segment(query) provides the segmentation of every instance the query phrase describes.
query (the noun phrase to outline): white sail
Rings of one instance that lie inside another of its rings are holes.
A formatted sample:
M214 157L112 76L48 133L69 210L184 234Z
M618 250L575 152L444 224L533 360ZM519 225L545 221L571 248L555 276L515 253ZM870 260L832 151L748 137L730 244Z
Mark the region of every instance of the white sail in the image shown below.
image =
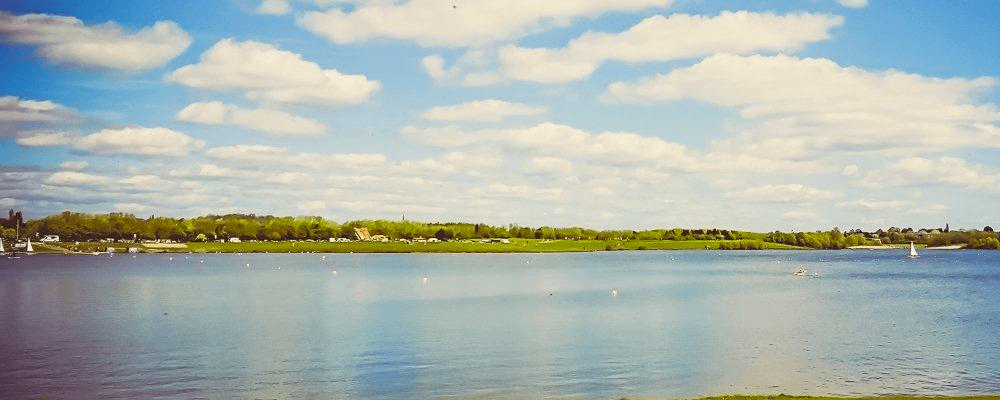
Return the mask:
M26 252L30 253L34 252L33 248L31 244L30 239L27 240Z
M910 247L910 252L909 257L911 258L915 258L919 257L918 253L917 253L914 245L912 241L911 240Z
M0 253L2 253L6 252L3 245L2 238L0 238Z

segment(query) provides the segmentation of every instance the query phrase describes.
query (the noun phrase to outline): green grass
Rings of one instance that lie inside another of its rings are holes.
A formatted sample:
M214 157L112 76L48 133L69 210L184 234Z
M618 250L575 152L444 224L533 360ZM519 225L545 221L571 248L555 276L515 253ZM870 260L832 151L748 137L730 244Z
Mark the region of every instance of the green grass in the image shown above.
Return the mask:
M83 252L104 251L109 247L114 247L117 252L125 252L130 247L139 247L143 252L204 253L305 253L311 252L322 253L528 253L639 250L715 250L719 248L720 241L647 241L639 240L623 241L511 239L510 243L489 243L462 241L456 241L432 243L412 243L392 242L386 243L364 242L334 243L322 241L241 242L237 243L199 242L186 243L183 247L160 248L155 245L116 243L60 243L60 248ZM764 242L765 249L800 249L797 247Z

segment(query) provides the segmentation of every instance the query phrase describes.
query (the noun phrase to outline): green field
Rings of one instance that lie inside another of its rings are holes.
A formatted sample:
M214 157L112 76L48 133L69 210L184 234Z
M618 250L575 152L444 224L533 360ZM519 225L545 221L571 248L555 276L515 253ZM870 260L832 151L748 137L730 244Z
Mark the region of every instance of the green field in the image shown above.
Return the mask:
M357 242L339 243L312 241L243 242L239 243L193 242L181 244L161 245L146 243L61 243L53 246L43 245L36 246L36 250L43 252L85 252L104 251L109 247L114 247L116 252L125 252L132 246L143 252L200 253L410 253L525 253L641 250L717 250L721 244L728 241L686 241L636 240L620 241L511 239L510 243L458 241L432 243L374 242ZM764 242L765 249L801 249L798 247Z

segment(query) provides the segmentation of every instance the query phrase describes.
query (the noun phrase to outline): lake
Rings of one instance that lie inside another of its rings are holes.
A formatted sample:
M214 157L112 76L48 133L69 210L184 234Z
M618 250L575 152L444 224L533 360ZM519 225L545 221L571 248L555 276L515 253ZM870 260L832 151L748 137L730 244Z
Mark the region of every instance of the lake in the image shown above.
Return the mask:
M687 397L732 393L865 395L890 394L1000 394L1000 252L924 250L921 259L907 259L903 250L845 251L651 251L543 254L130 254L90 256L35 255L0 260L0 398L365 398L392 399L478 397ZM792 270L806 268L808 276L793 276Z

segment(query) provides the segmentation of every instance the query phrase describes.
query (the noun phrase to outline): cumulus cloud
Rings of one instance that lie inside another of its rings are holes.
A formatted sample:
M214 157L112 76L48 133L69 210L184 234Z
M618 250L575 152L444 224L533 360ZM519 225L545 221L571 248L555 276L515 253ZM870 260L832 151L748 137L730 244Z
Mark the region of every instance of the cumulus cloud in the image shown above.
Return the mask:
M804 203L834 199L842 195L840 192L823 190L799 184L785 184L783 185L766 185L727 192L725 196L736 198L743 200L768 203Z
M842 67L829 60L808 58L802 59L785 55L748 57L718 53L690 67L676 69L669 73L643 78L631 83L618 82L609 86L603 96L606 101L631 102L651 102L693 99L711 104L739 109L741 117L752 124L743 137L732 140L748 154L779 154L791 157L807 158L828 154L832 151L882 151L904 149L911 151L933 151L964 146L1000 146L1000 129L994 122L1000 120L1000 112L995 105L976 103L977 96L996 85L996 79L986 77L975 79L955 78L947 79L931 78L897 71L873 72L854 67Z
M188 122L212 125L234 125L273 134L319 135L325 133L327 127L318 121L294 115L283 111L267 109L244 109L234 105L226 104L218 101L193 103L184 108L175 115L175 119Z
M503 183L493 183L484 187L478 187L470 189L466 192L475 197L486 198L519 199L523 200L540 201L566 200L569 193L564 189L560 188L555 188L537 187L525 185L511 185Z
M324 69L316 63L305 60L299 54L279 49L272 45L253 41L237 42L231 39L223 39L202 54L198 63L181 67L166 76L166 80L191 87L217 91L240 91L250 99L264 102L332 106L365 102L380 88L380 82L368 80L364 75L348 75L333 69Z
M21 146L30 147L47 147L64 146L70 144L72 140L72 136L70 134L63 132L34 132L29 134L19 135L16 140L16 143Z
M125 188L135 191L141 191L156 192L174 188L175 182L168 180L156 175L146 174L142 174L120 179L117 182Z
M204 146L204 142L193 138L183 133L160 127L149 128L143 127L131 127L120 129L107 129L76 139L72 143L72 148L77 151L101 155L129 155L152 156L186 156L190 151L199 149Z
M835 207L839 209L875 210L901 210L905 208L909 209L913 207L913 202L905 200L884 200L862 199L855 200L835 203Z
M74 17L39 14L28 14L17 16L0 11L0 35L6 38L8 42L37 46L40 55L50 62L87 68L97 68L136 71L146 70L162 66L185 51L191 42L190 36L175 23L170 21L160 21L151 26L132 33L127 33L113 21L88 27L80 20Z
M545 122L531 127L465 132L456 127L428 128L405 127L402 134L411 140L434 146L445 147L461 147L474 144L495 143L541 156L573 157L615 164L631 164L643 162L654 162L661 165L678 165L694 162L693 156L685 146L653 137L644 136L627 132L604 132L595 134L572 127L549 122Z
M260 14L271 15L284 15L291 12L291 8L289 0L262 0L261 4L257 7L256 12Z
M440 82L455 83L466 86L485 86L497 83L503 80L498 71L488 70L496 64L494 52L481 49L470 49L450 66L446 67L446 62L442 56L435 54L424 57L421 61L424 71L433 79Z
M608 12L635 11L655 7L668 7L673 0L584 0L571 2L520 0L484 0L457 3L450 0L411 0L404 2L364 2L343 8L337 7L324 11L307 12L297 19L300 26L337 44L351 44L376 39L410 40L424 46L443 46L456 47L477 46L514 39L555 27L568 26L573 20L583 17L595 17Z
M503 47L499 52L502 74L512 79L545 83L565 82L584 79L589 76L605 61L620 61L630 63L671 60L705 56L717 53L744 54L763 51L776 52L797 51L809 43L829 39L829 29L843 24L843 17L823 14L797 13L783 15L742 11L728 12L712 17L674 13L668 17L657 15L644 19L626 31L616 34L588 32L570 41L566 47L558 49L538 48L526 48L510 45Z
M264 162L277 160L286 157L287 152L286 148L262 145L248 145L243 144L225 147L217 147L206 150L205 154L210 157L217 159L243 163Z
M104 176L72 171L60 171L52 174L44 180L44 184L55 186L100 186L108 184L110 182L110 178Z
M307 214L316 215L320 215L325 213L327 209L327 205L325 201L319 200L314 200L312 201L308 201L300 202L296 205L299 211Z
M45 129L54 129L72 125L79 120L77 113L71 109L49 100L37 100L23 99L16 96L0 96L0 137L9 136L35 136L38 131Z
M539 107L493 99L471 101L449 106L441 106L428 109L419 114L420 118L429 120L446 121L496 122L509 117L542 115L548 111L545 107Z
M84 169L88 164L86 161L65 161L59 164L59 168L65 170L79 171Z
M0 122L15 121L48 122L57 120L63 117L60 112L66 110L63 106L48 100L41 101L24 99L14 96L2 96L0 99Z
M925 186L931 184L943 184L970 189L996 192L1000 190L1000 172L981 164L970 165L966 160L954 157L925 158L921 157L909 157L889 164L882 168L868 172L858 183L863 187L876 188L899 186Z
M857 165L851 164L844 167L841 173L844 176L852 176L856 175L859 171L859 167Z
M836 0L840 5L851 8L862 8L868 5L869 0Z
M525 172L537 173L560 174L565 174L571 172L573 168L572 162L566 159L558 157L547 156L543 157L532 157L524 168Z

